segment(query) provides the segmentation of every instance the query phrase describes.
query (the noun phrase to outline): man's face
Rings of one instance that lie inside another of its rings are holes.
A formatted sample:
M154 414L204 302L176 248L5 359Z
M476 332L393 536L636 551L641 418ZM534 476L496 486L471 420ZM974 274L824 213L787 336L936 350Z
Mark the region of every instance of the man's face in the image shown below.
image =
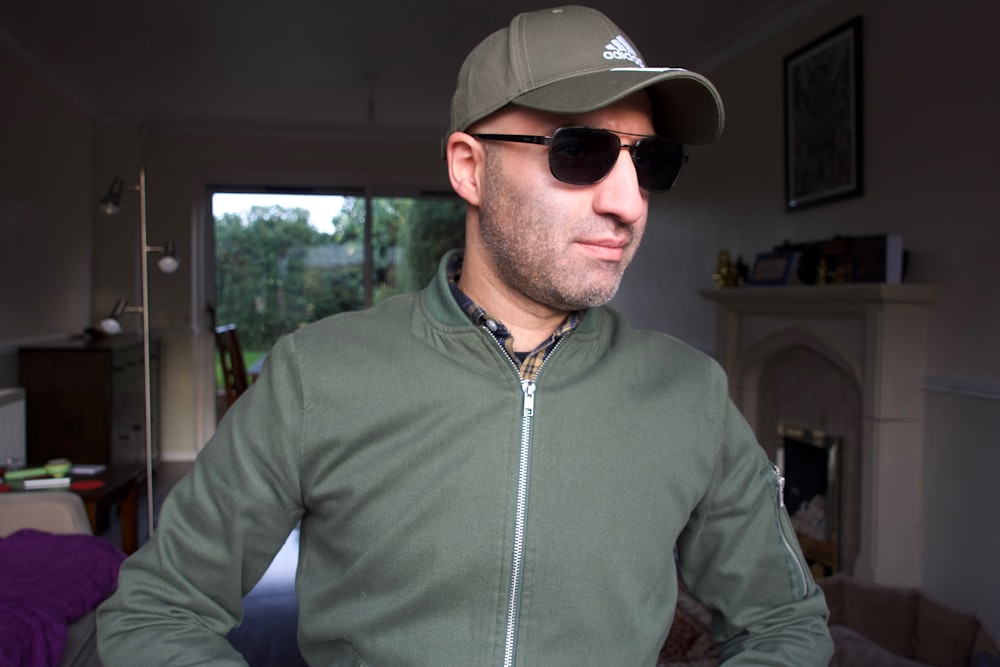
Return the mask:
M627 149L622 150L612 171L599 183L584 186L561 183L550 174L546 146L487 142L487 161L479 213L479 233L484 252L489 257L492 271L505 287L543 306L564 312L604 304L612 298L641 241L648 211L648 193L638 187L635 170ZM516 108L502 112L476 131L550 136L559 127L578 125L640 135L653 135L648 97L642 92L601 110L574 117L557 116ZM621 136L623 145L632 143L637 137Z

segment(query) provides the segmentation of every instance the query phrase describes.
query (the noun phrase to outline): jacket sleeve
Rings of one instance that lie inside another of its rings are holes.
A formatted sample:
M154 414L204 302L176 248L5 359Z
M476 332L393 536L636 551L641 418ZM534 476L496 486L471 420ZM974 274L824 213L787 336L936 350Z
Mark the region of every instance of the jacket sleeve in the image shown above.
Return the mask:
M681 576L693 595L713 609L712 635L722 646L721 662L729 667L739 665L804 667L828 665L834 649L827 626L828 611L823 594L814 581L804 559L783 502L778 470L768 461L747 423L728 397L723 377L721 395L715 404L717 430L715 468L709 490L693 514L677 545Z
M224 636L242 619L242 598L258 581L302 514L302 496L298 478L299 432L303 403L292 341L286 338L271 350L264 373L226 414L216 434L200 454L192 472L177 484L165 500L158 525L150 541L122 565L117 592L98 609L98 644L102 662L109 667L140 665L246 665Z

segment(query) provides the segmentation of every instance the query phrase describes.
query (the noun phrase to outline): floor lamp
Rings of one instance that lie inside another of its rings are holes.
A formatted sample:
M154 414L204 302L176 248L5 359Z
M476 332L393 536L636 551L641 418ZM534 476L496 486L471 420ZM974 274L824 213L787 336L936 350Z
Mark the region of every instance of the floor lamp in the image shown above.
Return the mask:
M110 333L120 332L120 324L116 320L122 312L135 312L141 314L144 372L145 452L148 523L148 533L151 537L154 526L153 473L150 336L148 298L148 257L150 253L161 254L157 264L163 273L173 273L179 266L173 242L169 241L162 246L148 246L147 232L146 187L144 166L140 166L138 185L126 185L120 177L114 179L108 192L99 204L100 210L109 215L118 213L121 208L121 196L123 191L139 192L141 288L140 304L129 306L121 299L110 316L101 327Z

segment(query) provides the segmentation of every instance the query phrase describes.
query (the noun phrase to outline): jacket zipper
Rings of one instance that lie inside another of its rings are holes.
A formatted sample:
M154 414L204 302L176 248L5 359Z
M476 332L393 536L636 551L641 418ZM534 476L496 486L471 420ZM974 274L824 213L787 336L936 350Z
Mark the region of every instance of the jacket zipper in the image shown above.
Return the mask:
M524 561L526 522L526 507L530 469L531 439L531 428L534 411L534 401L536 386L534 381L522 379L521 386L524 398L522 412L520 447L517 481L514 532L504 649L503 667L513 667L517 640L519 608Z
M524 564L528 488L530 472L532 422L534 417L534 403L538 377L552 355L561 344L564 338L558 341L535 373L536 380L529 380L522 377L518 365L489 328L484 325L482 328L493 341L511 364L519 378L523 397L514 525L514 530L504 644L503 667L514 667L518 632L519 611Z
M785 507L784 500L784 495L785 479L778 466L772 464L772 469L778 481L778 500L776 510L778 525L778 531L784 547L791 559L795 563L802 584L803 598L808 594L808 580L805 573L805 568L788 539L782 526L782 519L781 514Z

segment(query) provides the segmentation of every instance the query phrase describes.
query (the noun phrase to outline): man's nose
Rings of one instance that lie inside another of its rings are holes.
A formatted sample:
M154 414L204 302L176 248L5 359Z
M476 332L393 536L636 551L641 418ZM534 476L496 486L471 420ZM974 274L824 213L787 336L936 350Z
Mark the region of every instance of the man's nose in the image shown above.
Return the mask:
M628 146L623 145L613 168L597 186L594 203L595 212L607 215L612 215L624 223L632 224L641 220L645 216L648 205L648 194L639 187L636 169Z

